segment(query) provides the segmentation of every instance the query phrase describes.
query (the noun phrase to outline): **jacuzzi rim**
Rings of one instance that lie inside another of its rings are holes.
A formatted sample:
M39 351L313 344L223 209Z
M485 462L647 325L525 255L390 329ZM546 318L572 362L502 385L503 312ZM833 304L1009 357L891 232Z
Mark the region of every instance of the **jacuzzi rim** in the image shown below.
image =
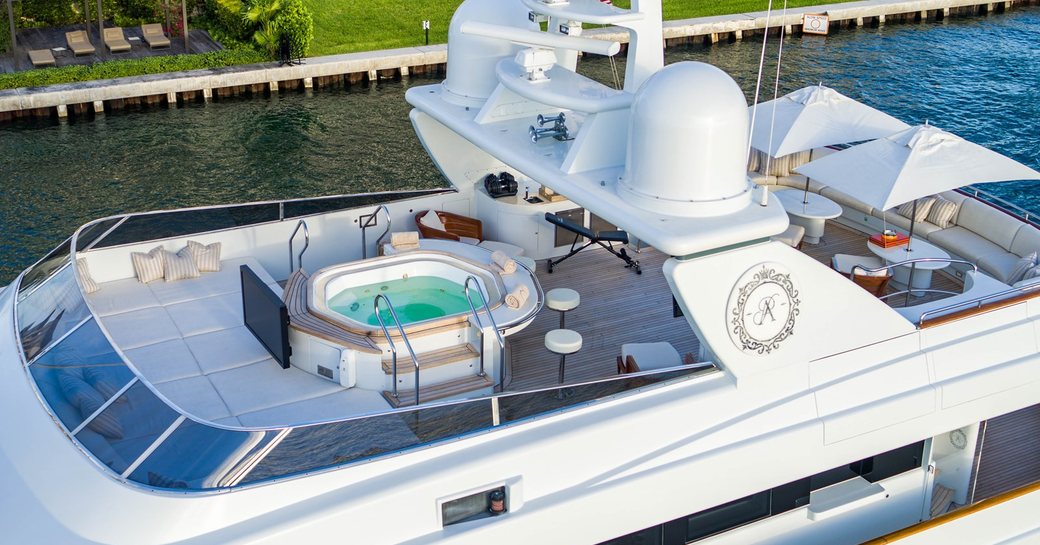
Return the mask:
M316 316L352 331L368 334L382 333L381 328L378 324L370 325L347 317L330 309L326 302L326 287L329 282L343 274L350 274L418 261L434 261L466 271L480 279L487 289L489 279L500 295L488 302L492 311L502 306L504 301L505 285L501 278L486 266L450 253L432 250L417 250L405 253L379 257L357 262L352 262L332 265L319 270L309 280L310 287L308 305ZM403 325L406 332L431 329L444 325L466 322L471 311L467 309L461 312L420 321L410 322ZM387 323L388 330L396 336L396 326Z

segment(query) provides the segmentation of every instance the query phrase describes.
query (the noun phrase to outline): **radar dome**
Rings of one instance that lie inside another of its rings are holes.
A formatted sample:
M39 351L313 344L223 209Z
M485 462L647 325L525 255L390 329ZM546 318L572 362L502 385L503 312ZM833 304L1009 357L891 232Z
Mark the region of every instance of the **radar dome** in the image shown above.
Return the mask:
M668 66L651 76L637 91L631 108L626 167L617 187L619 195L641 208L666 215L693 217L719 216L741 210L751 202L751 190L747 179L748 107L742 91L730 76L714 66L698 62L680 62Z
M443 98L457 104L479 107L497 87L496 66L502 58L513 58L523 47L504 40L464 34L460 30L464 22L470 21L516 27L538 31L538 25L528 20L529 10L520 1L504 2L500 0L465 0L454 13L449 28L447 72L443 87L447 92Z

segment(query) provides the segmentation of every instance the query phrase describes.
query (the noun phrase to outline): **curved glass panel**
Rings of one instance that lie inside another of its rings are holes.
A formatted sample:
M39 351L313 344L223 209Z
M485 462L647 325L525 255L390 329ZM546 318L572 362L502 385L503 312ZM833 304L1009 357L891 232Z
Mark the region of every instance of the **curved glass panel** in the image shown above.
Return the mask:
M125 472L173 423L180 415L157 397L140 381L132 386L117 400L87 424L75 437L100 460L118 474Z
M279 205L275 203L176 211L132 216L97 243L96 248L101 248L188 235L239 227L279 220Z
M152 452L130 476L131 480L154 487L200 490L230 487L238 483L260 459L278 435L279 431L235 431L215 428L186 419L154 452Z
M423 190L407 192L382 193L362 195L356 195L316 199L311 199L295 201L288 201L284 203L284 215L286 219L330 212L403 200L453 190L438 189L434 190Z
M30 361L55 341L59 339L90 316L89 312L76 281L73 267L67 266L26 296L17 305L19 332L26 361Z
M21 298L30 293L54 274L59 269L69 263L69 259L71 244L71 237L54 249L41 260L26 271L21 281L19 288L19 297Z
M120 221L122 217L117 217L99 221L81 230L77 239L77 251L82 251Z
M491 400L480 399L468 403L414 410L409 412L380 415L355 420L317 425L293 429L259 464L242 482L249 483L331 467L402 450L492 427Z
M134 378L133 372L126 366L105 337L94 320L90 320L78 328L61 342L46 352L30 366L30 371L41 393L55 414L71 432Z

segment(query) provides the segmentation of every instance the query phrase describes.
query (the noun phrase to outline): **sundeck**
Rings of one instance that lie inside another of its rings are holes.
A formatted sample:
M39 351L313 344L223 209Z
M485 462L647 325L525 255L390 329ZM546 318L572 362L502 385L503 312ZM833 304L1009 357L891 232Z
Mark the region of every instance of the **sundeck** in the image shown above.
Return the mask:
M685 543L692 542L854 543L918 523L989 494L1040 477L1039 465L1002 481L1000 468L981 470L973 453L988 459L986 421L1019 422L1040 400L1035 316L1040 277L1026 278L1019 263L1040 249L1040 230L1032 219L971 188L940 192L947 211L916 222L793 172L836 149L823 146L767 164L747 161L748 106L731 78L696 62L660 67L660 2L644 0L625 10L594 1L466 0L453 23L448 81L409 91L416 133L450 182L448 189L341 196L119 215L90 222L5 289L1 307L13 333L2 348L2 473L13 504L4 514L18 542L203 543L355 540L365 542L533 542ZM615 54L620 47L580 38L580 22L623 25L634 33L624 87L616 90L573 73L577 50ZM827 197L841 212L813 218L811 243L776 191ZM891 259L870 237L891 229L907 235L912 225L920 248L935 247L946 257ZM583 235L605 242L579 252ZM548 33L534 23L548 16Z

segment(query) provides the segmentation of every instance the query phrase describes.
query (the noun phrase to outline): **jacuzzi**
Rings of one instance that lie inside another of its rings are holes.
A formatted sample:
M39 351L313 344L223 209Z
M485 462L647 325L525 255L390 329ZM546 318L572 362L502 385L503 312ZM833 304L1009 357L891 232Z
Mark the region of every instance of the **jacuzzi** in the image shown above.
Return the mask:
M375 298L382 293L392 304L401 323L409 331L467 320L472 313L464 294L464 284L471 275L487 295L488 303L494 315L502 306L506 291L502 278L487 267L447 253L419 251L329 267L318 272L310 280L312 286L310 308L323 317L349 330L368 334L382 331L373 309ZM392 329L396 327L389 315L388 305L380 301L380 312L387 327ZM482 307L473 282L470 283L471 300L479 311Z

